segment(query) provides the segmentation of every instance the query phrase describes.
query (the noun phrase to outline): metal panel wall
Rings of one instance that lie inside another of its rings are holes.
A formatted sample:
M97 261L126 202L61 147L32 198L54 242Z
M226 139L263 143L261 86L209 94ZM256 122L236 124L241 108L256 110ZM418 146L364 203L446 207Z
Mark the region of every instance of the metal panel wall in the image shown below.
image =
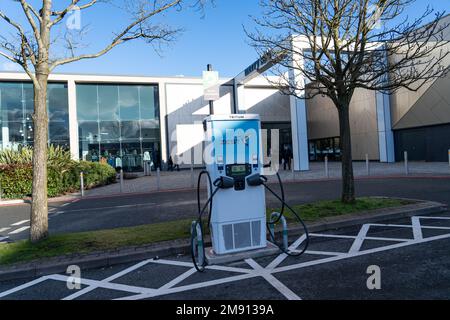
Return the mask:
M444 162L448 161L448 150L450 150L450 124L443 125L433 126L418 128L404 129L395 131L395 135L396 157L398 161L404 160L404 151L408 151L408 159L412 161Z

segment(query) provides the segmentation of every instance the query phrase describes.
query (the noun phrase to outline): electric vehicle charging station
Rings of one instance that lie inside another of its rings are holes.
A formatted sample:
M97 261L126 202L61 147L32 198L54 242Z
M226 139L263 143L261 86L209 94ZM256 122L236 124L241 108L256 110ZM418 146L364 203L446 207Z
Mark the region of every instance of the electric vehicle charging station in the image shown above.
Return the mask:
M207 165L207 169L210 174L212 181L226 177L233 179L233 186L222 190L215 195L213 202L210 228L214 252L219 255L267 247L266 239L265 194L263 186L251 187L246 183L246 178L255 173L262 174L262 148L260 136L260 121L258 115L236 115L224 116L212 115L205 120L206 128L206 142L212 146L211 155L213 160Z
M302 251L294 254L289 252L287 236L287 224L283 214L285 207L289 208L303 225L305 231L306 239L309 239L305 225L295 211L285 203L282 183L278 174L282 197L278 196L266 183L267 179L263 174L263 158L260 120L259 115L242 114L232 115L212 115L206 118L203 123L208 156L206 170L200 173L198 181L197 195L199 215L198 220L192 223L191 232L191 251L194 264L198 271L203 271L207 263L212 264L224 257L235 255L239 260L244 257L269 255L277 253L280 249L289 255L298 256L306 250L307 243ZM270 191L282 204L281 213L273 213L268 223L266 213L265 190ZM210 229L212 248L205 249L202 216L209 207L209 216L207 225ZM208 177L208 200L202 209L200 202L200 184L203 174ZM274 225L281 221L283 225L284 247L276 243L275 238ZM271 239L275 244L267 240L267 229L268 225Z

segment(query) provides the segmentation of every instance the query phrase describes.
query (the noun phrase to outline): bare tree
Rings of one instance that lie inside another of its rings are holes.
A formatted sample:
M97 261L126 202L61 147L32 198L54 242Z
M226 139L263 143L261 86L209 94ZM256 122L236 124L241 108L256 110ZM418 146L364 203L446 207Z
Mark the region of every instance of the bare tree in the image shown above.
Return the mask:
M157 19L171 9L180 10L184 4L201 8L204 0L110 0L67 0L61 1L41 0L42 7L38 9L32 6L31 2L26 0L10 0L16 3L24 17L25 22L21 24L18 19L13 17L0 8L0 21L9 26L13 33L7 34L3 29L0 38L0 55L9 60L21 66L31 79L34 89L34 112L33 116L34 134L33 173L30 240L35 242L48 237L47 171L48 116L47 111L47 84L49 75L56 67L84 59L92 59L102 56L121 44L138 39L144 40L148 43L155 45L171 41L180 30L163 25ZM118 29L111 39L106 41L103 48L93 53L78 53L81 47L78 41L86 31L82 27L77 37L64 31L61 37L61 28L65 29L62 22L73 13L88 10L104 10L106 5L113 5L124 10L122 27ZM59 56L57 51L64 47L65 55ZM59 34L55 33L59 27Z
M278 64L274 71L280 80L272 82L284 92L302 99L311 99L318 95L329 97L337 109L339 117L342 157L342 201L348 203L355 202L355 196L349 115L349 105L355 90L361 88L391 94L402 88L415 91L428 82L445 75L448 69L449 41L444 36L448 23L443 19L444 12L435 12L429 8L418 18L410 20L404 14L404 10L413 4L416 0L261 0L261 6L265 9L262 18L254 18L257 25L255 32L246 32L251 42L260 55L268 59L275 60ZM300 77L292 77L293 73ZM427 20L432 21L424 25Z

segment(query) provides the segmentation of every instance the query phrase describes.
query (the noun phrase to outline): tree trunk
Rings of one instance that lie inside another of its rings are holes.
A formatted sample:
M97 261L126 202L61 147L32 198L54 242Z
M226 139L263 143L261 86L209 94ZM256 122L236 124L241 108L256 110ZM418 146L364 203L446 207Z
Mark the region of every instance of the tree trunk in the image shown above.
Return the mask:
M342 99L338 108L339 112L340 134L341 143L342 165L342 194L341 198L342 202L347 203L354 203L355 201L354 175L353 170L351 143L351 136L349 116L349 99Z
M44 70L36 70L37 85L34 86L34 113L33 117L34 129L33 164L32 202L31 207L31 218L30 241L35 242L39 241L48 237L48 214L47 191L47 157L48 135L47 94L47 87L48 73L45 67Z

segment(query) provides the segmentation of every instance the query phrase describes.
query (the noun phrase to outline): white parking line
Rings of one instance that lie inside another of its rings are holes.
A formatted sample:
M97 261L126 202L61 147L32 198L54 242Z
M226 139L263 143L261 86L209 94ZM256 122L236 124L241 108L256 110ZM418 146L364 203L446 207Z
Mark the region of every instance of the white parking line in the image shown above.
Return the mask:
M12 226L18 226L29 222L31 220L27 219L29 220L24 220L17 222L13 224L10 225Z
M4 232L11 229L10 227L4 227L6 228L1 228L0 230L0 234L2 232Z
M187 271L179 276L168 283L162 286L159 290L164 290L169 289L180 283L184 280L186 279L193 274L197 272L198 271L194 268L192 268Z
M44 276L22 285L0 293L0 298L7 296L14 293L30 287L42 282L48 280L48 276Z
M385 227L402 228L411 228L414 226L410 225L405 225L387 224L386 225L380 224L371 224L371 226L381 227ZM450 230L450 227L432 226L427 226L421 225L421 228L424 229L435 229Z
M358 237L356 236L339 235L327 234L310 234L311 237L319 237L330 238L349 239L355 239ZM376 237L366 236L365 239L367 240L386 241L397 241L399 242L413 240L411 239L404 239L394 238L380 237Z
M339 256L347 253L338 252L334 252L318 251L314 251L308 250L304 253L306 254L317 255L336 256ZM292 252L298 253L301 251L299 250L295 250Z
M0 237L0 242L4 241L5 240L9 239L9 237Z
M10 234L17 234L26 230L30 228L30 226L25 226L23 227L22 227L13 231L8 233L8 234L12 235Z
M151 293L157 290L153 289L128 285L106 282L95 280L81 278L80 280L81 284L91 286L101 287L102 288L127 292L134 293ZM69 276L60 275L58 274L48 276L48 279L66 282L71 279Z
M424 219L429 219L433 220L431 219L442 220L450 220L450 217L441 217L425 216L420 216L417 218Z
M273 270L274 273L284 272L317 265L332 262L371 254L396 249L413 245L418 244L426 243L438 240L441 240L450 238L450 234L446 234L440 236L432 237L417 241L415 240L411 240L407 242L376 248L363 251L359 251L351 254L350 253L341 255L336 257L333 257L322 259L296 264L280 267Z
M289 300L302 300L302 299L280 281L273 276L270 271L270 270L264 268L257 263L252 259L246 259L248 260L244 260L256 271L259 272L262 277Z
M287 254L283 253L282 253L265 268L269 269L273 269L283 262L288 256ZM291 245L288 249L289 251L296 250L306 239L306 235L304 234Z
M107 283L108 283L125 275L139 268L148 264L151 260L145 260L124 270L109 277L101 281L102 284ZM91 285L77 292L62 299L63 300L72 300L81 296L98 288L99 286L95 285Z
M419 217L412 217L411 219L412 223L414 239L416 240L420 240L423 239L423 236Z
M354 253L359 251L364 241L370 226L369 224L364 224L366 225L363 225L358 234L349 251L349 253Z
M443 235L421 239L401 239L391 238L399 243L361 251L361 246L364 241L370 238L366 236L371 225L362 225L359 235L353 238L354 242L351 250L346 253L319 251L306 251L310 254L327 255L330 257L279 267L279 264L286 258L286 254L279 254L268 266L264 268L252 259L245 260L253 269L237 268L225 266L208 266L207 269L230 271L242 273L238 275L174 287L195 273L192 263L173 260L146 260L111 276L101 281L86 279L81 279L81 283L89 286L64 299L68 300L81 296L97 288L101 288L113 290L119 290L134 295L121 298L116 300L134 300L161 296L215 286L261 277L288 299L299 299L301 298L285 284L276 278L273 274L291 271L322 264L331 263L343 260L405 247L450 238L450 233ZM175 266L188 267L187 271L164 285L158 289L153 289L110 282L149 263L162 264L168 267ZM1 293L0 298L31 286L48 279L66 282L69 277L61 275L52 275L35 280L23 285ZM290 251L295 251L305 239L303 235L290 247ZM446 227L432 227L436 229L448 230ZM416 228L426 228L424 227L416 224ZM408 227L413 228L414 222ZM326 236L318 233L317 236ZM388 225L379 225L385 227Z
M172 288L165 290L157 290L153 293L145 293L126 297L117 299L115 300L137 300L149 298L159 296L171 294L193 290L203 288L214 286L221 284L229 283L247 279L258 277L260 275L256 274L246 274L234 276L226 278L212 280L204 282Z

